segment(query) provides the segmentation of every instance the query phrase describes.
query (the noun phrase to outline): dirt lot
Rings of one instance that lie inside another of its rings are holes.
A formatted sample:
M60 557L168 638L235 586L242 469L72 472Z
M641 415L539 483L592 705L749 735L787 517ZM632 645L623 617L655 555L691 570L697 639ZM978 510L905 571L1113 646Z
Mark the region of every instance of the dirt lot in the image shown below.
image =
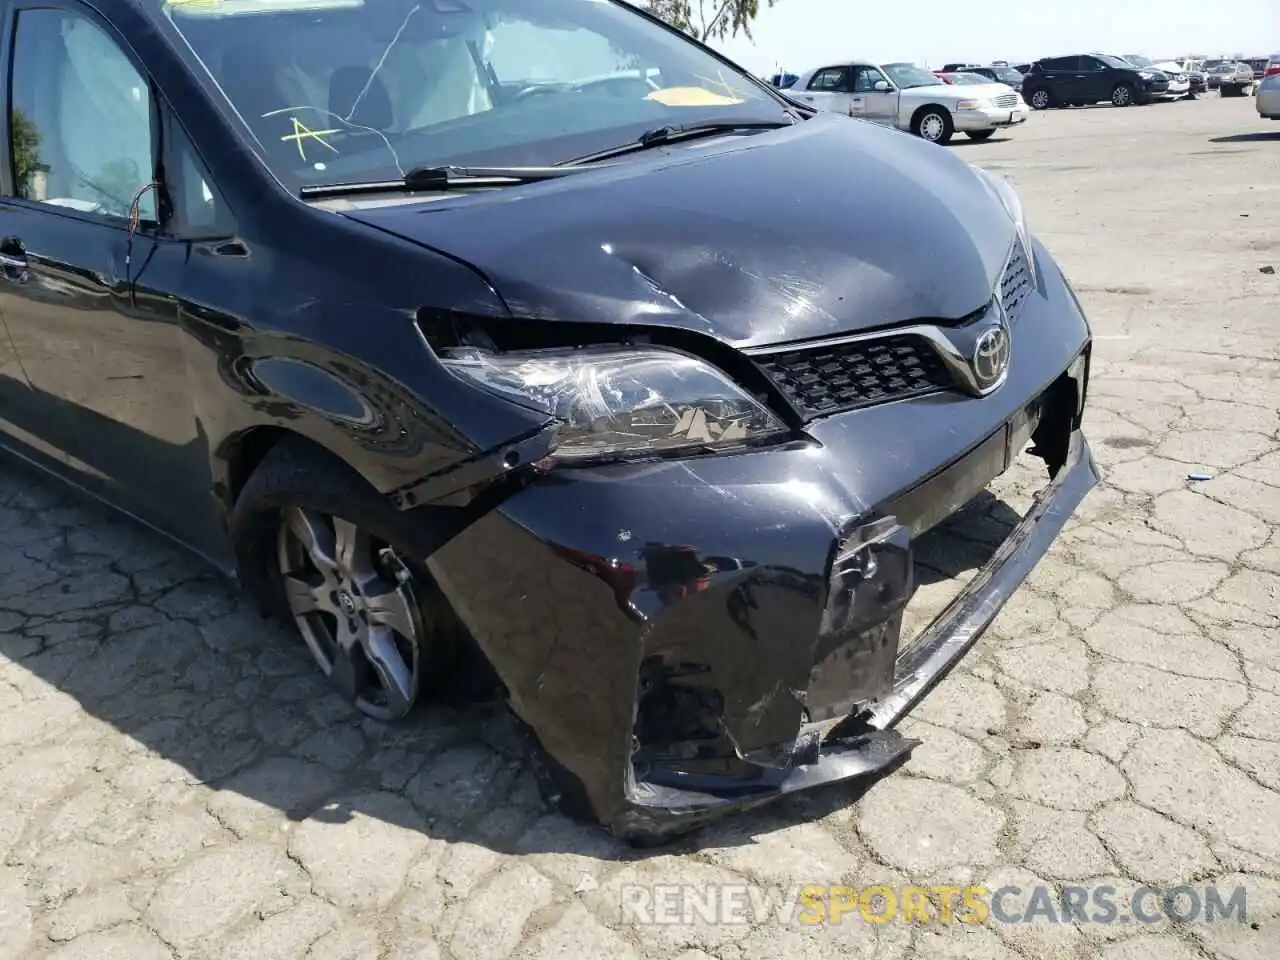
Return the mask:
M398 731L360 723L318 681L306 656L167 543L14 468L0 469L0 958L152 960L179 956L346 960L579 956L669 958L969 957L1259 958L1280 956L1280 275L1261 271L1280 262L1280 124L1258 121L1251 101L1214 99L1123 110L1103 108L1041 113L1009 137L948 148L1011 179L1090 310L1097 338L1089 433L1108 478L968 661L907 724L924 743L905 770L874 786L855 806L849 793L806 798L707 832L697 843L643 858L543 808L500 711L437 711ZM1125 917L1125 892L1142 885L1246 886L1249 922L866 924L855 911L839 924L639 924L621 914L625 888L638 884L1016 884L1029 896L1036 883L1113 884Z

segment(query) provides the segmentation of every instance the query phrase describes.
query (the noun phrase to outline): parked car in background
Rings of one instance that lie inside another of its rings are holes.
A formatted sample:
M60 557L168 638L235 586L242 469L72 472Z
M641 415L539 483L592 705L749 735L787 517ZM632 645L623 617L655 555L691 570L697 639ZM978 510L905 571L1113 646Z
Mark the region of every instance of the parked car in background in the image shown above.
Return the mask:
M967 70L978 65L970 63L950 63L944 65L940 70L934 72L949 73L953 73Z
M778 73L769 78L768 82L773 86L780 89L787 89L791 87L798 78L798 74L786 73Z
M948 84L965 86L984 85L995 82L974 72L960 71L948 73L938 71L934 73L939 79Z
M1214 68L1209 75L1217 80L1215 85L1219 91L1220 96L1227 97L1249 96L1253 94L1259 81L1255 79L1253 68L1245 61L1233 61Z
M1138 67L1115 55L1096 53L1046 58L1036 61L1023 80L1022 96L1030 106L1036 109L1088 105L1100 102L1109 102L1118 107L1147 103L1166 95L1169 87L1169 78L1162 72Z
M979 72L985 68L976 68L952 73L937 73L936 75L945 82L957 85L971 86L980 85L1000 84L1016 91L1018 88L1007 82L994 78L989 73Z
M1170 76L1170 91L1167 99L1192 99L1195 93L1195 84L1191 73L1186 65L1186 61L1175 58L1156 59L1147 67L1159 70ZM1179 95L1173 91L1182 86L1184 80L1187 88Z
M979 141L989 139L997 129L1012 127L1026 121L1030 111L1018 93L999 83L951 85L925 69L906 62L882 63L866 60L857 60L815 68L802 74L789 91L789 96L815 107L903 129L934 143L948 143L956 131L965 133L968 138Z
M1259 116L1265 119L1280 120L1280 53L1276 53L1270 57L1267 65L1264 69L1264 75L1258 87L1256 105Z
M1190 84L1190 93L1192 97L1207 92L1207 79L1203 60L1197 59L1185 59L1181 61Z
M1223 78L1235 72L1235 61L1213 60L1206 60L1205 65L1205 73L1207 90L1218 90Z
M1146 56L1134 54L1125 54L1122 59L1140 69L1163 73L1168 77L1168 86L1164 93L1153 99L1175 100L1183 98L1190 94L1190 81L1179 65L1170 61L1156 62Z
M1020 92L1023 84L1023 75L1013 68L1006 65L993 64L988 66L978 66L966 68L967 72L976 74L985 77L994 82L1003 83Z
M1014 64L1014 69L1024 76L1031 71L1033 64L1031 63Z
M1259 82L1264 78L1266 70L1270 61L1269 57L1254 57L1252 58L1244 58L1243 62L1250 66L1254 73L1254 79Z

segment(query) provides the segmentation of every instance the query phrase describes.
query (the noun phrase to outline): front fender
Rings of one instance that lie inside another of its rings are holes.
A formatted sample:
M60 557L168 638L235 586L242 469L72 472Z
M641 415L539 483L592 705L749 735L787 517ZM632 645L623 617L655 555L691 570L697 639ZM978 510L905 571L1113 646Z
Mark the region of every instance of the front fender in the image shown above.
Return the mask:
M489 449L538 431L548 418L505 402L447 373L425 341L417 321L422 310L465 316L511 316L506 306L483 277L466 265L391 236L370 232L369 259L378 269L339 273L288 256L281 248L254 247L254 259L279 260L271 275L291 277L291 289L306 291L305 300L271 289L263 290L253 259L211 258L211 269L190 272L179 308L179 321L187 337L185 354L192 409L207 447L214 492L226 510L238 489L237 460L249 436L262 431L285 431L306 437L345 461L380 492L387 493L469 460ZM352 225L322 219L312 226L350 244Z

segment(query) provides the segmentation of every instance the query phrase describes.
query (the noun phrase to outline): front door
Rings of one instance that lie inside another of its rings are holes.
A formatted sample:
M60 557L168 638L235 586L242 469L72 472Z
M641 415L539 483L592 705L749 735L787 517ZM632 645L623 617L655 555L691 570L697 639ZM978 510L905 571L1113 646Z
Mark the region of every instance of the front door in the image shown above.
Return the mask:
M207 540L200 528L210 514L208 452L190 401L177 295L188 266L189 246L159 238L157 190L154 184L161 115L153 86L123 40L92 11L75 3L36 6L23 3L12 13L9 73L15 179L0 202L0 311L29 381L33 401L25 428L59 456L72 479L137 515L196 543Z
M1075 76L1078 93L1076 98L1083 102L1092 103L1110 99L1112 85L1107 64L1091 56L1082 56L1078 58L1077 70Z
M852 68L853 104L853 116L891 126L896 124L899 105L899 93L888 79L877 67L869 65L857 65ZM876 89L878 83L884 85L886 89Z
M852 89L850 83L850 68L846 65L840 65L820 69L813 74L803 90L796 90L796 97L803 102L811 104L819 109L846 114L852 113Z

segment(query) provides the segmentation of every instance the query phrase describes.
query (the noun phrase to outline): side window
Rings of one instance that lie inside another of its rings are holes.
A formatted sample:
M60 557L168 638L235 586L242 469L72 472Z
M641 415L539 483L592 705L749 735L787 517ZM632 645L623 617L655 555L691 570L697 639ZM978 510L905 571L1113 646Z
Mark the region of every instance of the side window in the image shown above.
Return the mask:
M1103 62L1093 57L1087 56L1083 56L1079 58L1079 65L1077 69L1082 72L1096 72L1105 70L1106 66Z
M25 199L116 217L128 217L135 194L153 180L153 147L150 87L115 41L91 20L65 11L36 8L18 13L11 72L11 131L16 193ZM156 199L153 190L139 198L140 218L155 221Z
M844 67L828 67L817 71L808 84L807 89L816 91L835 92L848 92L847 78L848 68Z
M175 119L171 119L165 130L168 144L165 168L165 185L173 206L172 220L166 224L168 231L179 237L230 237L236 233L236 224L224 197L217 188L184 129Z
M858 66L853 69L854 80L853 87L853 92L858 93L873 92L875 88L875 83L887 80L877 68L869 66Z

